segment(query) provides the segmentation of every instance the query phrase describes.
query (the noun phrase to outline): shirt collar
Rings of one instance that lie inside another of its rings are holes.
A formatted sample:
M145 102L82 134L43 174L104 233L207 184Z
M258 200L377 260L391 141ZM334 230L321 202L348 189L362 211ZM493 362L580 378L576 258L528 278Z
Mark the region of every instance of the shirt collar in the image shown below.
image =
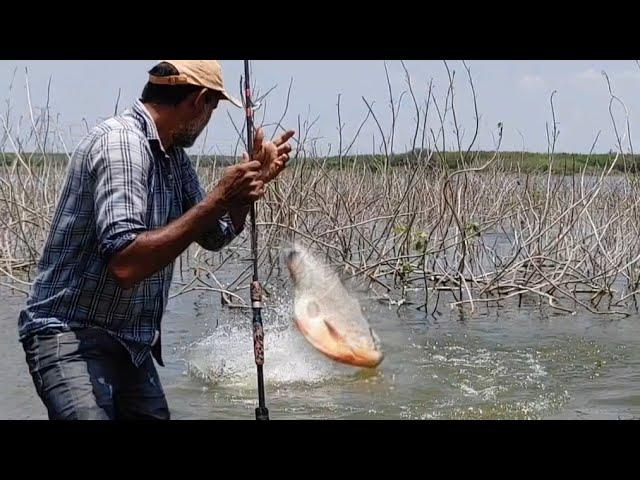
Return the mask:
M140 100L136 100L132 107L132 111L139 121L141 122L142 128L147 138L151 142L157 142L157 144L163 153L167 154L162 144L156 125L147 108Z

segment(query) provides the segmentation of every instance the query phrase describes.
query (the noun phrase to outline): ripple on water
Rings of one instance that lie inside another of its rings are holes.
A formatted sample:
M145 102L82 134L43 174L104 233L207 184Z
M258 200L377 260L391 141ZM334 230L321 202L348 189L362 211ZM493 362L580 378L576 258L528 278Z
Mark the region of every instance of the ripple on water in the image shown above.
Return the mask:
M435 382L441 392L445 393L433 398L411 403L401 409L401 418L421 419L438 418L471 419L478 418L538 418L549 412L559 408L568 401L569 395L549 373L543 356L533 348L510 349L504 347L484 348L467 339L464 344L450 338L443 341L431 341L423 345L412 345L420 352L418 356L419 367L424 373L425 381Z

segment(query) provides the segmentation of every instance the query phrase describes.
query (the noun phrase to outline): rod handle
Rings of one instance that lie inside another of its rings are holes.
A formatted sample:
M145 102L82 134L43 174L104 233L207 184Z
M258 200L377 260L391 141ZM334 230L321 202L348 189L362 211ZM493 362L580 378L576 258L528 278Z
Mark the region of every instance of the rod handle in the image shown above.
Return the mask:
M257 407L255 410L256 416L256 420L269 420L269 413L267 407Z

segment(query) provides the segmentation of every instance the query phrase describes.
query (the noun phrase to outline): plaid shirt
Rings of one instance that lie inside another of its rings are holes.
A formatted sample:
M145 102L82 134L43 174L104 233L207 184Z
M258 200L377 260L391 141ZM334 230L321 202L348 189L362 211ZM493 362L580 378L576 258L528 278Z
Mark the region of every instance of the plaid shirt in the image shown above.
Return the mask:
M180 216L206 196L193 167L182 147L163 150L155 123L142 103L137 100L131 109L98 125L83 139L71 158L65 183L38 267L38 273L25 309L19 313L19 334L21 340L40 331L52 328L70 329L91 326L105 329L119 339L127 349L136 365L140 365L151 351L159 364L163 365L159 336L161 319L167 304L173 272L173 262L128 290L120 288L108 271L109 258L130 244L140 233L162 227ZM207 250L219 250L238 236L227 213L200 243Z

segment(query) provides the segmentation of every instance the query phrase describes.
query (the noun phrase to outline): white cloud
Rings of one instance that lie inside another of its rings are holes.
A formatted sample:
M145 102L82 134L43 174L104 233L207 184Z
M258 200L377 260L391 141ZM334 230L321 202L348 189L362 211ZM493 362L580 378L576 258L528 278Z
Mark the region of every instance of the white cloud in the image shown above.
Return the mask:
M526 90L537 90L545 87L546 82L542 76L536 75L524 74L520 79L518 83L520 87Z
M590 68L577 74L576 77L578 80L591 81L598 81L602 80L602 72L597 71L592 68Z
M580 72L569 77L569 83L577 87L591 91L600 91L605 95L607 92L607 83L602 71L598 71L592 68ZM611 83L613 90L616 94L622 93L625 88L631 87L635 88L640 81L640 70L636 71L627 69L622 71L605 71Z
M601 87L606 89L606 82L604 77L601 71L598 71L592 68L588 69L573 75L570 79L570 82L577 86L584 87L595 87L593 86Z

